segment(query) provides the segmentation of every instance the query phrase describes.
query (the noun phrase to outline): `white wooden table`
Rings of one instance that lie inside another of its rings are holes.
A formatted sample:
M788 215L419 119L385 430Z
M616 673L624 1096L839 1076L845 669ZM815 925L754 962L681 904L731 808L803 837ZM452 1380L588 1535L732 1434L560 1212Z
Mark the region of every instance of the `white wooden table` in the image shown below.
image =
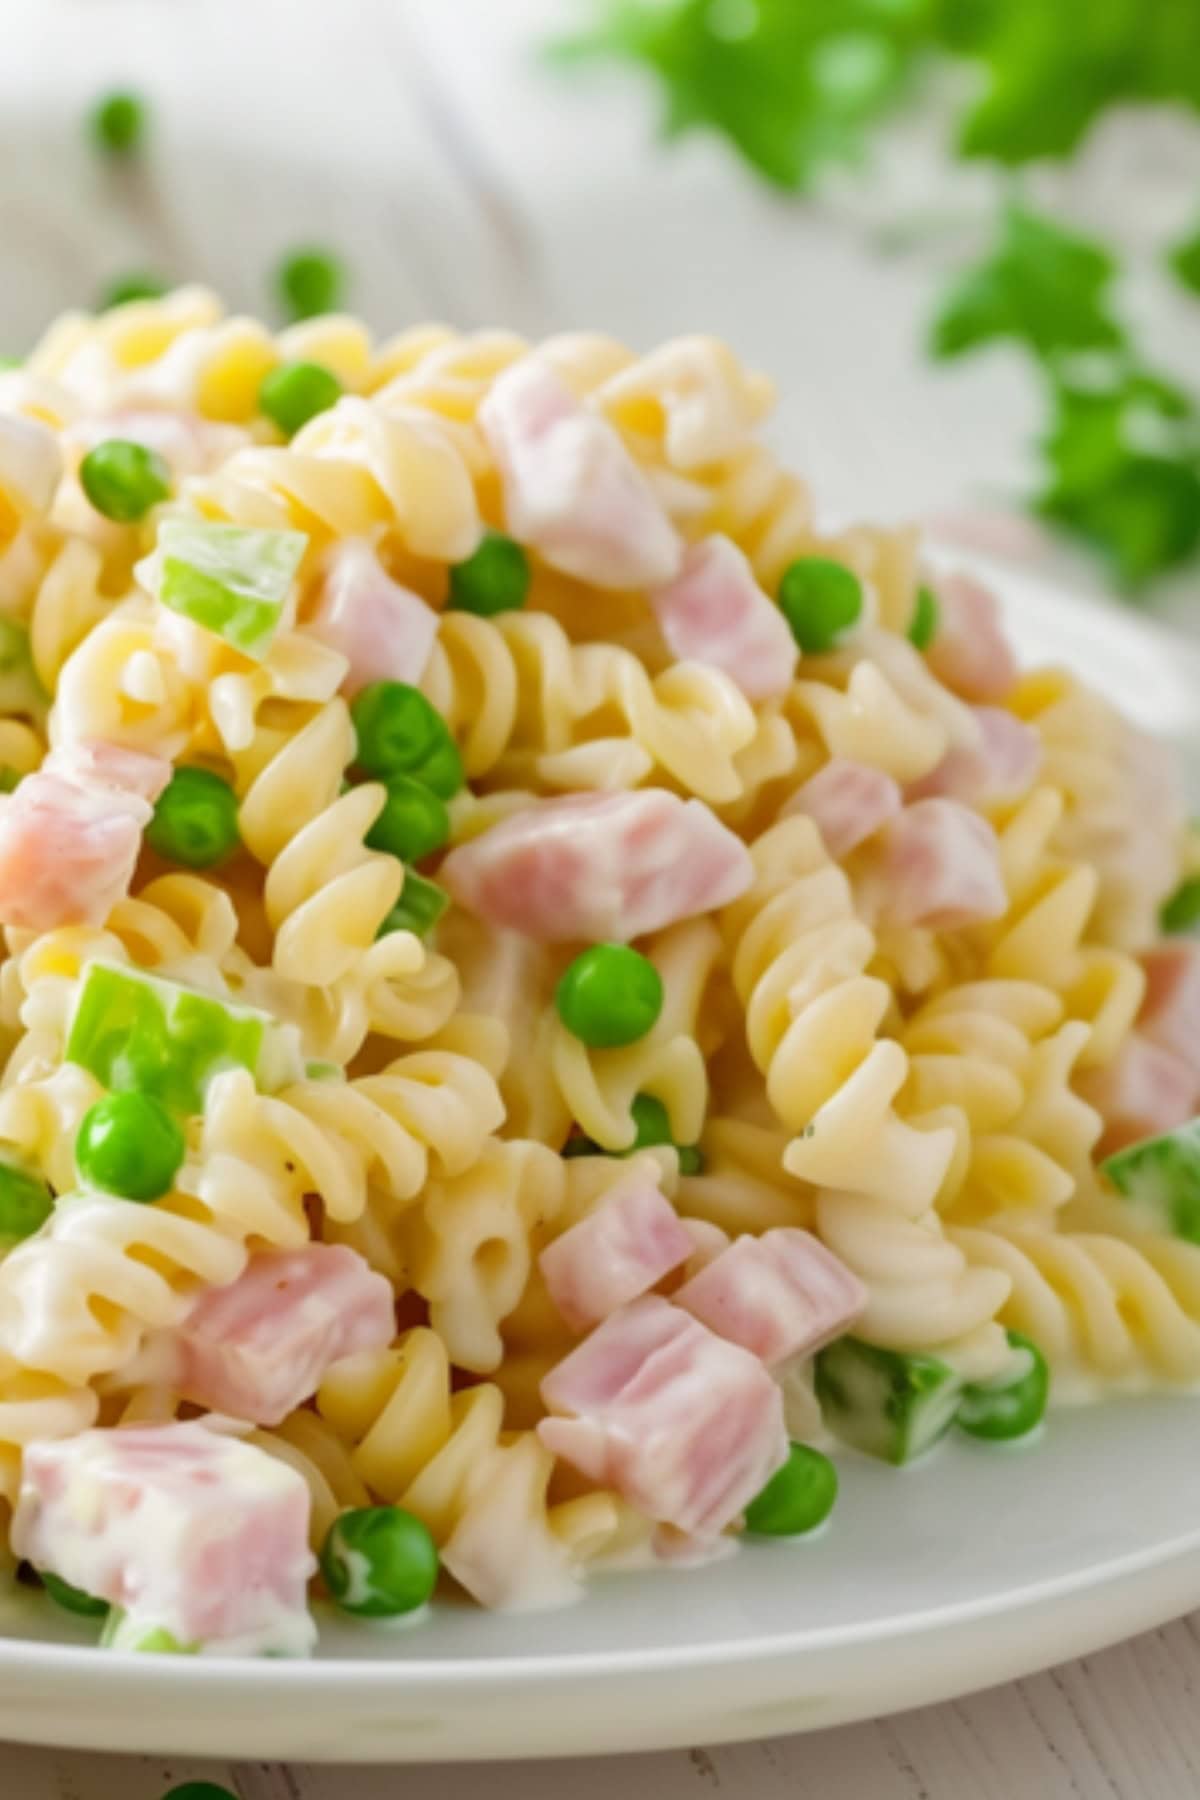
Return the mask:
M892 207L911 206L922 148L891 157L854 225L822 208L789 208L749 183L715 145L692 141L667 160L647 157L648 107L624 83L589 82L586 96L555 82L533 64L533 44L579 15L570 0L5 0L0 44L0 349L23 349L53 310L89 299L104 279L133 265L218 285L238 307L268 303L265 271L284 249L313 240L343 249L354 271L353 305L382 329L434 315L468 326L499 320L531 333L599 325L640 345L687 328L724 334L780 380L787 447L834 511L962 519L981 494L1012 493L1036 411L1021 365L1003 352L933 378L916 354L934 285L936 257L882 257L865 246ZM491 1766L487 1769L313 1769L140 1761L0 1747L0 1800L157 1800L172 1783L202 1777L227 1784L242 1800L679 1800L724 1790L738 1800L1181 1800L1200 1791L1200 1627L1195 1619L1058 1670L953 1704L806 1738L618 1761ZM100 170L77 125L87 102L115 82L150 95L157 131L149 171L128 181ZM1164 229L1200 187L1200 155L1155 138L1150 155L1154 204L1112 206L1111 145L1099 146L1093 171L1111 212L1134 232ZM1140 295L1164 353L1180 366L1200 367L1200 333L1186 311L1159 294ZM1200 602L1193 576L1161 599L1160 611L1193 625Z

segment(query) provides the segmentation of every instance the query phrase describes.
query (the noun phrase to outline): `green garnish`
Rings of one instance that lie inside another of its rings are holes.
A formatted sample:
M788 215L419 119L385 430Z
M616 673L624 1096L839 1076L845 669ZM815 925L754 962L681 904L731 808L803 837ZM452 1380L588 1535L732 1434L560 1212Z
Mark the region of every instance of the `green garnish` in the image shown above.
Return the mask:
M1190 877L1183 882L1163 905L1160 914L1160 927L1165 934L1179 934L1192 931L1200 922L1200 877Z
M403 888L400 898L381 923L376 937L382 937L398 930L410 931L420 938L426 938L449 905L449 897L441 887L423 877L413 869L406 867Z
M104 1617L109 1611L109 1603L72 1586L49 1572L39 1571L40 1578L47 1593L53 1601L63 1609L80 1617Z

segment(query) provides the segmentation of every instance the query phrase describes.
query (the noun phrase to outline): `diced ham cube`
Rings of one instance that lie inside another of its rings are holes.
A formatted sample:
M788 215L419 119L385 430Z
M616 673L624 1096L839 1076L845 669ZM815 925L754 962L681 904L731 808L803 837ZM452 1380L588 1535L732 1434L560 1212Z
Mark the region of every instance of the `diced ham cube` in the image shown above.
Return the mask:
M838 861L867 840L901 811L903 802L900 787L892 777L875 768L835 756L797 790L781 810L781 817L799 813L811 817L817 826L828 854Z
M747 557L729 537L714 534L687 548L676 579L650 593L650 599L666 644L676 659L703 663L722 670L752 701L786 693L796 668L798 648L782 613L757 583Z
M970 575L960 572L939 577L935 585L938 613L937 631L926 653L928 664L939 679L965 700L980 702L1002 701L1014 685L1019 672L1015 654L1002 628L998 603L988 588Z
M528 356L498 376L479 410L479 422L501 472L508 530L553 567L606 590L655 587L673 579L680 565L683 546L650 484L634 462L613 425L578 401L547 362Z
M1136 1031L1127 1038L1110 1065L1078 1074L1077 1085L1082 1097L1100 1113L1106 1125L1098 1150L1104 1156L1138 1141L1168 1131L1194 1117L1200 1104L1200 1082L1192 1066L1168 1049Z
M347 658L349 669L341 686L351 695L373 681L387 679L417 685L425 670L437 633L438 615L421 596L390 578L369 542L351 539L337 545L326 560L321 594L315 611L305 624L308 632Z
M395 1335L395 1307L390 1282L372 1270L358 1253L346 1247L311 1243L295 1251L262 1251L251 1258L241 1276L226 1287L207 1289L169 1340L152 1347L162 1359L169 1383L194 1404L260 1425L276 1425L316 1391L329 1366L342 1358L363 1351L385 1348Z
M745 846L701 801L684 801L664 790L642 789L627 792L580 794L538 801L452 851L443 864L439 878L460 904L497 928L514 930L547 942L627 940L732 902L752 884L753 864Z
M550 1297L568 1325L581 1333L652 1288L693 1253L693 1241L669 1201L647 1175L639 1171L613 1189L597 1210L565 1232L540 1254L539 1263Z
M759 1360L714 1334L660 1296L647 1296L611 1316L542 1381L542 1398L553 1416L537 1427L545 1446L599 1484L612 1487L649 1518L698 1537L715 1537L732 1523L784 1462L789 1452L780 1392Z
M743 1235L673 1296L674 1301L719 1335L736 1343L772 1367L800 1355L812 1354L848 1329L867 1304L867 1293L857 1276L810 1233L796 1228L776 1228L758 1237Z
M1177 942L1157 946L1141 958L1147 977L1147 989L1138 1020L1138 1030L1151 1041L1179 1058L1192 1072L1200 1086L1200 943Z
M1007 901L1000 868L996 833L988 821L956 801L934 797L912 804L888 827L883 872L882 912L891 923L948 930L980 920L999 918L1006 910Z
M956 745L926 777L910 785L906 791L910 800L940 796L977 806L997 805L1018 799L1030 788L1038 772L1042 756L1040 740L1034 729L1002 708L983 706L972 708L981 732L977 746Z
M20 1496L11 1527L15 1554L87 1593L122 1609L148 1628L162 1628L184 1645L206 1645L239 1652L305 1653L316 1636L306 1605L306 1584L315 1567L308 1545L309 1490L298 1471L244 1441L194 1422L114 1429L93 1429L63 1440L33 1442L24 1452Z
M134 795L153 805L167 785L172 773L171 764L163 758L117 744L96 740L63 744L50 751L41 766L41 772L59 775L80 785L95 786Z
M65 924L102 924L116 903L127 893L140 849L143 830L153 814L152 802L169 778L170 766L159 759L102 742L65 746L49 755L43 767L26 777L0 809L0 922L41 932Z

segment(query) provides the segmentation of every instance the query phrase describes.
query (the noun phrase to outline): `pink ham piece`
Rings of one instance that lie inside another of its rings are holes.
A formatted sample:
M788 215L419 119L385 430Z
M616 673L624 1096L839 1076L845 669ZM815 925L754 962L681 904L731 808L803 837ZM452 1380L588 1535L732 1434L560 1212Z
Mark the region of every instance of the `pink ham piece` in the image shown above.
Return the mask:
M683 547L666 513L612 425L579 402L547 362L529 356L500 374L480 407L479 422L502 476L507 529L556 569L598 587L615 590L662 586L677 574Z
M170 777L169 763L110 744L65 745L52 753L41 768L24 779L0 809L0 922L20 928L43 931L67 924L102 925L117 902L126 895L141 846L142 833L153 814L152 802Z
M1159 945L1142 956L1142 964L1147 976L1147 989L1138 1020L1138 1030L1152 1042L1180 1059L1191 1071L1200 1086L1200 943L1179 942Z
M33 1442L24 1451L20 1496L11 1527L14 1551L37 1568L127 1612L138 1625L168 1631L181 1645L214 1647L234 1653L306 1654L316 1636L306 1605L306 1584L316 1565L308 1547L309 1491L299 1472L252 1445L194 1422L115 1429L94 1429L63 1440Z
M226 1287L207 1290L171 1337L157 1348L167 1380L190 1401L212 1410L261 1425L276 1425L315 1392L331 1364L354 1353L386 1347L395 1335L395 1310L390 1282L372 1271L360 1255L347 1247L311 1243L295 1251L263 1251L252 1257L241 1276Z
M450 852L438 876L457 902L490 924L549 942L627 940L732 902L752 884L754 867L746 847L701 801L684 801L663 789L641 789L629 792L580 794L538 801Z
M1002 628L998 603L989 589L970 575L960 572L938 577L935 586L938 614L937 630L925 656L930 667L942 682L965 700L984 703L1003 700L1015 684L1018 673L1017 659Z
M1167 1048L1136 1031L1125 1040L1113 1061L1103 1068L1084 1071L1076 1079L1081 1096L1100 1113L1104 1121L1104 1131L1097 1150L1103 1156L1146 1138L1156 1136L1192 1119L1200 1104L1200 1081L1191 1065Z
M581 1333L647 1291L687 1260L694 1248L692 1238L659 1188L640 1171L613 1189L598 1209L562 1234L538 1258L551 1300L572 1330Z
M723 671L753 701L786 693L794 674L798 655L797 646L784 616L758 584L743 552L727 536L713 535L687 548L676 579L650 593L650 600L666 643L676 660L699 662Z
M369 542L352 539L338 545L326 560L321 591L316 610L305 623L305 630L347 658L349 668L341 687L351 695L373 681L387 679L416 685L423 675L436 638L438 615L419 595L391 579Z
M610 1317L544 1379L541 1392L552 1417L541 1422L537 1433L548 1449L600 1485L613 1487L648 1518L699 1538L714 1538L731 1524L786 1460L789 1451L780 1390L755 1356L720 1338L661 1296L646 1296Z
M1000 917L1006 909L1007 901L1001 875L996 834L989 822L956 801L933 797L911 805L888 827L885 846L881 911L890 924L917 925L935 929L951 929L977 921Z
M900 788L892 777L872 767L836 756L798 789L781 810L781 817L802 813L814 819L829 855L838 861L875 834L901 811L903 802Z
M813 1353L847 1330L866 1307L867 1293L860 1280L810 1233L796 1228L776 1228L758 1237L742 1235L673 1296L674 1303L688 1311L710 1330L742 1347L771 1367Z
M955 746L927 776L907 787L906 796L911 800L941 796L976 806L998 805L1019 799L1030 788L1038 772L1042 756L1040 740L1034 729L1002 708L982 706L972 709L979 727L979 743L975 746Z

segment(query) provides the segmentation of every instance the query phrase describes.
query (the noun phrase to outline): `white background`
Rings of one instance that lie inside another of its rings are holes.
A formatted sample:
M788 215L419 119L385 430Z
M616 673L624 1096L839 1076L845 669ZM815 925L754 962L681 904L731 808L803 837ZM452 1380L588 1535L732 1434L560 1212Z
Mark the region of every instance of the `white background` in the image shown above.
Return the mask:
M1006 506L1027 480L1037 405L1021 361L1003 350L934 375L917 350L944 265L970 247L989 200L979 177L930 190L932 119L896 138L870 177L838 200L800 209L763 192L714 143L694 139L667 158L647 153L654 98L634 80L612 76L568 86L535 66L535 43L581 16L566 0L4 0L0 26L0 348L21 352L53 310L89 301L105 278L137 264L214 282L237 305L262 311L272 259L302 238L338 246L354 270L353 304L382 330L436 315L463 325L504 321L532 334L579 324L603 327L641 346L684 329L715 330L781 382L780 436L834 513L934 516L946 530L1046 560L1069 581L1090 580L1087 567L1042 545ZM773 1744L599 1763L424 1771L200 1767L0 1749L0 1795L18 1800L157 1800L169 1783L198 1775L231 1783L243 1800L475 1800L481 1790L498 1800L595 1800L613 1794L668 1800L723 1791L750 1800L1058 1800L1179 1800L1200 1790L1200 1632L1190 1620L1069 1668L922 1713ZM1196 133L1162 120L1110 130L1056 194L1134 249L1148 249L1181 223L1200 190ZM89 98L114 82L145 88L156 108L155 146L148 169L116 178L98 167L77 125ZM1176 369L1200 373L1200 330L1164 287L1136 280L1125 297ZM934 215L952 222L919 250L881 251L896 223ZM1180 623L1200 611L1195 577L1163 593L1157 608Z

